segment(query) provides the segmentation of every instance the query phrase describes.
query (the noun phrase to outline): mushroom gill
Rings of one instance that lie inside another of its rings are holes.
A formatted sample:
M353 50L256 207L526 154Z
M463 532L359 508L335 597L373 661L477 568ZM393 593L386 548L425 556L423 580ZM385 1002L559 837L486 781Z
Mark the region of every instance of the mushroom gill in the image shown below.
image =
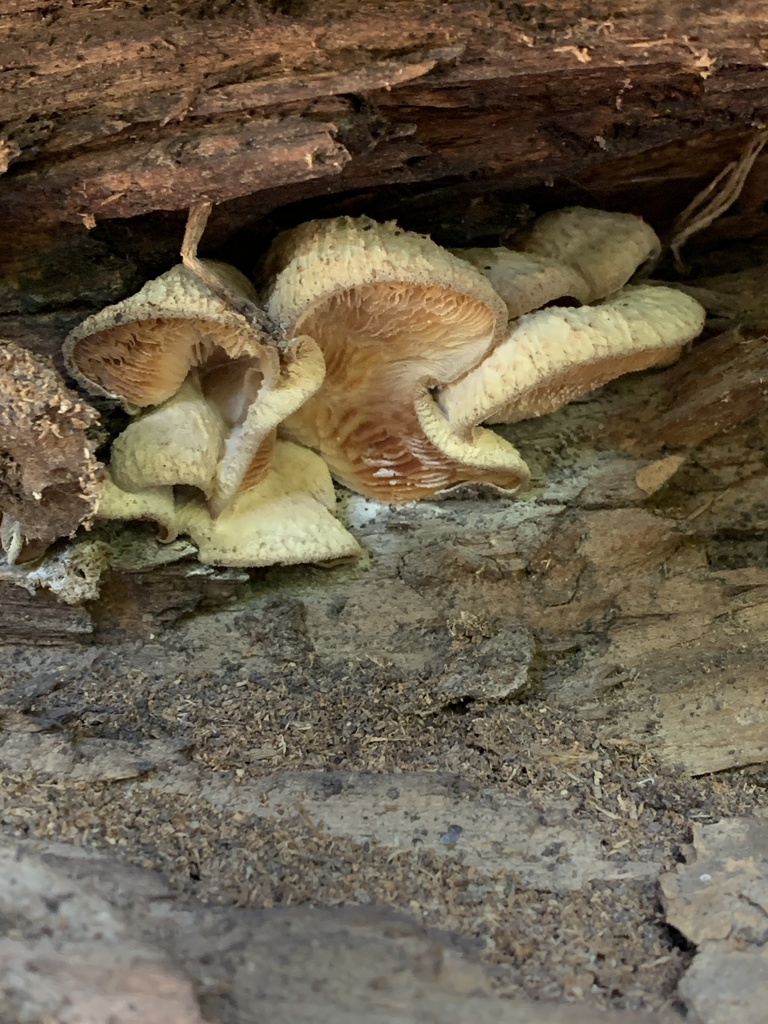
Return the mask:
M321 388L283 424L287 435L320 453L338 481L367 496L399 503L430 496L463 482L483 482L511 491L528 480L528 469L516 450L497 435L474 427L458 435L451 429L429 391L464 375L502 338L507 318L505 305L482 274L425 237L362 217L309 222L279 237L268 255L266 269L271 276L266 309L293 334L307 334L316 340L326 361L326 376Z
M698 302L670 286L629 286L602 304L575 308L552 307L529 314L510 324L510 334L485 360L459 380L441 389L438 401L452 427L459 432L481 422L510 423L551 412L623 374L668 362L677 357L682 347L698 335L703 327L705 312Z
M199 435L200 421L224 423L223 438L216 426L206 448L221 447L214 474L203 482L214 514L226 506L243 486L251 485L266 474L278 423L319 386L324 372L322 356L311 338L299 337L279 350L271 338L216 294L187 267L182 264L146 284L137 294L90 317L69 335L63 348L66 364L73 377L90 393L119 399L131 413L156 405L159 409L136 423L136 429L118 444L118 455L131 446L134 465L149 463L135 450L138 442L150 444L156 454L166 438L169 410L163 406L184 387L197 391L197 402L179 402L172 408L177 450L187 429L190 437ZM245 277L228 265L205 262L201 265L250 303L256 294ZM188 483L183 467L179 479L166 482ZM209 466L199 472L207 477ZM205 413L202 402L211 406Z

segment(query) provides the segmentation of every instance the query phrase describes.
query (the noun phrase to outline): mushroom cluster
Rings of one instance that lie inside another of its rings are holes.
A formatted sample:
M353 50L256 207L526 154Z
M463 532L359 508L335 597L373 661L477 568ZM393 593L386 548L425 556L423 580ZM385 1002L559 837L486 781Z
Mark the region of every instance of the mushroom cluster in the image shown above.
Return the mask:
M139 293L90 317L70 334L64 346L65 361L72 376L90 393L117 399L135 418L112 443L107 479L97 513L101 519L145 519L158 523L164 541L185 533L197 543L202 561L216 565L251 566L333 559L358 555L359 545L332 514L336 502L328 468L314 453L277 439L277 426L319 387L324 377L324 360L314 340L297 335L282 347L210 289L187 267L181 264L146 285ZM208 263L208 268L251 303L255 298L253 286L231 266Z
M335 559L359 554L359 545L336 518L332 478L366 497L396 503L445 494L458 485L477 482L510 493L528 482L529 469L514 446L482 423L509 423L547 413L624 373L673 361L703 327L704 310L693 298L671 287L627 283L661 249L655 233L639 217L571 207L539 218L518 251L502 248L447 251L430 238L364 217L312 221L279 235L266 257L263 310L249 281L229 266L197 260L196 252L135 295L92 316L70 334L63 349L68 370L86 391L118 400L135 419L114 441L97 515L109 519L148 519L157 523L165 540L184 534L197 544L201 561L217 565L250 566Z
M292 333L307 333L317 341L327 364L323 385L282 425L286 435L320 453L338 481L368 497L397 503L443 493L459 483L480 482L511 492L528 482L529 470L516 448L482 423L510 423L548 413L624 373L672 362L704 326L704 307L673 287L627 284L643 264L658 257L661 244L652 229L639 217L574 207L541 216L518 251L503 248L445 251L431 239L362 217L309 222L278 237L267 257L266 309Z

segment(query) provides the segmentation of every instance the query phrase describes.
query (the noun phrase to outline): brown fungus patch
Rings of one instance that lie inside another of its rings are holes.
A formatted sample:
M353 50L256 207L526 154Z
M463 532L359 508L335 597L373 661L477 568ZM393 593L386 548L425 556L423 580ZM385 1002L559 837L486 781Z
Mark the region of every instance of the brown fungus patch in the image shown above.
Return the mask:
M10 342L0 342L0 508L6 528L2 534L18 560L39 555L53 540L72 535L80 525L90 525L97 506L103 478L102 468L95 455L96 444L87 433L99 421L97 412L69 389L49 359L32 353Z

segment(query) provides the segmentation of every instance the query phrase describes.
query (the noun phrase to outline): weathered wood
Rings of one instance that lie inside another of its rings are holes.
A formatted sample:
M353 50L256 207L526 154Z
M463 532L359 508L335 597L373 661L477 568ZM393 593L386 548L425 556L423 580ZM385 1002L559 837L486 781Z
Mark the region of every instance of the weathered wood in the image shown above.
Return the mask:
M594 1011L570 1004L538 1003L528 999L500 1000L490 992L490 977L458 936L424 928L410 917L380 908L283 908L264 911L217 907L203 908L178 899L159 875L126 867L118 860L63 844L0 844L0 908L15 921L12 936L0 945L0 999L6 1024L35 1017L57 1024L74 1018L129 1024L140 1008L145 1024L245 1024L266 1018L279 1024L353 1024L363 1019L381 1024L425 1024L437 1020L455 1024L592 1024ZM673 1024L674 1014L618 1012L599 1015L608 1024Z
M345 515L370 555L370 566L257 570L249 575L202 571L191 561L138 574L113 573L104 581L101 598L80 612L43 600L40 617L32 618L33 600L6 581L0 590L0 621L4 643L49 642L78 648L140 637L148 642L194 610L239 599L259 611L248 629L247 660L269 679L285 663L314 663L314 674L330 687L361 657L395 680L411 680L398 701L416 714L472 700L498 700L539 691L594 715L598 735L638 739L669 761L682 763L694 774L768 760L768 716L763 705L767 574L763 563L768 502L766 478L766 391L758 376L764 340L742 340L731 333L702 342L674 368L624 380L588 403L506 429L536 470L533 491L514 500L449 502L391 509L351 497ZM664 444L674 445L676 455L665 457Z
M289 198L474 175L513 187L562 175L584 174L599 164L725 130L737 146L739 133L768 118L768 77L764 65L768 13L756 0L739 0L726 9L698 3L672 7L657 0L634 0L616 17L613 5L571 0L549 9L529 3L482 4L479 0L435 9L430 3L340 6L319 0L274 11L260 5L93 3L74 6L31 2L7 6L0 20L0 102L5 124L1 137L9 170L0 193L0 215L5 223L28 224L31 217L51 224L130 216L159 209L181 209L201 199L219 202L267 189L277 190L262 207L276 208ZM730 155L722 140L686 167L694 179ZM676 161L688 162L684 147Z
M766 359L766 336L746 337L736 328L694 348L690 354L673 367L655 377L653 391L639 402L625 406L607 422L607 436L635 452L648 455L664 448L691 448L744 422L764 409L768 398L768 380L765 373Z
M689 1007L707 1024L729 1024L736 1006L742 1024L761 1024L765 1016L767 951L766 946L766 906L768 902L768 865L765 852L768 837L765 822L748 817L727 819L712 825L693 825L693 843L685 848L684 856L674 869L660 878L662 897L668 921L700 949L680 985L680 992Z
M764 321L700 344L678 366L619 384L554 416L507 430L535 470L532 490L515 502L479 498L393 510L352 498L343 511L370 556L356 567L213 573L191 561L105 576L99 598L75 609L0 581L0 657L5 835L51 837L118 848L132 863L163 867L175 887L100 856L30 846L8 858L34 875L26 918L6 872L17 934L0 953L0 1017L6 965L22 979L25 1012L42 1012L33 998L119 1001L127 987L163 1019L208 1019L247 1024L255 1004L275 1020L591 1021L601 1005L668 1008L685 957L661 930L651 879L694 813L721 815L723 786L683 775L768 762L768 716L763 705L768 607ZM768 10L760 0L674 5L664 0L564 0L561 4L320 1L267 3L7 0L0 17L0 210L7 236L0 258L0 334L52 354L73 324L177 260L186 207L200 199L218 202L203 247L249 271L277 228L311 216L364 212L431 233L444 244L507 241L531 211L574 202L644 213L660 232L768 119ZM215 903L386 901L481 938L490 971L455 953L456 940L373 911L241 910L191 905L194 891ZM705 241L750 238L768 226L768 153L759 159L736 208L700 236ZM97 947L66 930L93 924L123 936ZM485 995L489 979L538 1002ZM587 1006L547 1005L546 998L586 1000ZM125 946L143 954L126 968Z

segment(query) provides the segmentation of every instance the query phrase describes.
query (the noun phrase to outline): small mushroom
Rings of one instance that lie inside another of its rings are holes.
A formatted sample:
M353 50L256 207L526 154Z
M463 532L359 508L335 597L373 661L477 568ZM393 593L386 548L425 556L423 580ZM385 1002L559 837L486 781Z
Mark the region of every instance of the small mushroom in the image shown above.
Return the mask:
M97 518L101 520L134 521L143 521L155 523L159 528L159 540L165 543L175 540L180 533L173 489L172 487L152 487L140 492L132 492L121 489L107 474L102 490L97 511Z
M201 499L176 498L172 487L157 487L138 492L123 491L109 478L105 484L98 512L99 518L107 520L142 520L154 522L160 527L160 541L169 542L181 535L188 535L197 546L199 560L206 564L235 567L250 567L323 561L360 556L360 545L334 516L336 498L328 467L312 452L288 441L277 441L267 475L257 484L240 492L232 503L215 518Z
M639 217L630 214L609 212L582 207L572 207L550 212L537 219L520 246L527 253L546 258L573 270L585 281L588 290L580 296L583 302L592 303L613 294L623 287L643 264L658 257L661 251L661 243L652 228Z
M631 285L600 305L575 308L552 307L527 315L512 323L510 335L481 363L460 380L440 389L439 403L454 430L465 430L480 422L511 423L548 413L625 373L644 369L675 359L684 345L701 333L706 313L698 302L673 287Z
M73 535L80 525L89 526L92 522L102 484L103 468L95 457L96 443L88 434L98 422L98 414L67 387L49 359L32 353L11 342L0 342L0 435L3 449L0 455L0 510L4 514L0 540L11 561L24 561L38 556L56 539Z
M208 497L212 495L218 465L223 454L227 424L218 406L204 397L196 373L188 376L175 395L134 421L113 441L110 452L110 473L115 484L124 491L139 492L156 487L182 485L198 488Z
M223 448L212 482L207 486L213 511L221 511L240 489L266 473L278 423L320 385L324 371L322 356L310 338L299 337L280 351L271 338L209 288L187 266L179 265L147 284L137 294L90 317L67 337L64 348L65 361L73 377L91 393L118 399L132 412L169 401L186 382L198 389L211 408L210 418L221 417L227 427ZM251 303L256 296L249 282L233 268L205 261L202 265ZM196 417L201 409L184 402L174 408L173 417L181 431L185 410ZM140 427L139 436L148 441L156 424L169 422L167 416Z
M517 251L502 247L454 250L455 255L469 262L487 277L493 287L507 305L509 319L514 319L557 300L571 297L579 303L585 303L590 300L591 290L584 278L572 267L546 257Z
M358 557L362 553L359 544L333 514L336 502L334 488L327 466L313 452L287 441L277 441L268 475L256 485L240 493L232 504L213 519L202 502L193 501L178 507L179 530L190 537L197 546L199 561L211 565L235 567L252 567L309 563Z
M502 338L508 316L503 302L480 272L425 237L362 217L310 222L280 236L267 257L267 272L271 274L266 310L292 333L310 335L318 344L326 360L326 378L321 388L283 424L284 433L320 453L338 480L366 496L399 503L432 495L464 482L484 482L512 491L528 480L528 470L516 449L495 434L475 427L459 435L450 427L429 390L463 376Z

